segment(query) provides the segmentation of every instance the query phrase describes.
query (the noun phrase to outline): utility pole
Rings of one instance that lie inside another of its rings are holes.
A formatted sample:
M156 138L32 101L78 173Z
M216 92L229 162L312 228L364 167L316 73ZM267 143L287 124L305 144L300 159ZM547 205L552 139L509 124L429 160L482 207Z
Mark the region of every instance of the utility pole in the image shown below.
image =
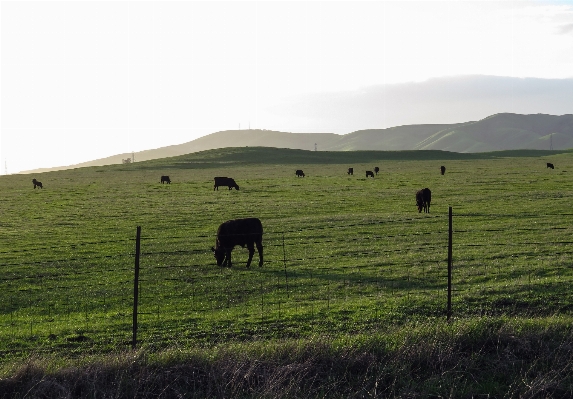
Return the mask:
M132 162L133 164L135 162L135 158L133 150L132 152Z
M317 143L315 143L314 146L314 151L317 151Z
M5 175L8 175L7 161L5 159Z

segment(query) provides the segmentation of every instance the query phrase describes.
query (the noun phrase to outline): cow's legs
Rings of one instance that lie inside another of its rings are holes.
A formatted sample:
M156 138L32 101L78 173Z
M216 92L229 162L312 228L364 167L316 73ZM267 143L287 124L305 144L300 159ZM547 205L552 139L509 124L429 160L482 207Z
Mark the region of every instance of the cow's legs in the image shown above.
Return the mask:
M231 254L231 250L227 250L226 253L225 259L223 265L224 266L232 267Z
M253 243L249 243L251 244L247 244L247 247L249 251L249 256L248 261L246 267L249 268L254 254L254 248Z
M259 255L259 267L262 267L263 263L263 247L261 242L257 242L256 244Z

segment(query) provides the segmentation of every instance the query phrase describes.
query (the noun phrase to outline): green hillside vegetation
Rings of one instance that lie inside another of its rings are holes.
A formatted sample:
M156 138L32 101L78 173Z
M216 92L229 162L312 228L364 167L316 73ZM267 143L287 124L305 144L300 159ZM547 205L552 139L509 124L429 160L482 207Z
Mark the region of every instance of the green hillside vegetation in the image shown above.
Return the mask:
M257 147L219 149L125 165L90 167L31 175L0 176L1 240L0 254L0 397L488 397L569 397L573 383L573 278L570 217L573 194L573 151L519 150L465 154L442 151L310 151ZM211 250L219 224L232 218L258 216L264 225L264 266L245 269L247 250L237 247L233 252L234 268L217 268ZM142 226L137 349L131 350L136 226ZM454 219L452 320L446 322L448 211L452 206ZM431 213L418 213L413 194L425 186L432 190ZM233 176L241 190L213 189L213 176ZM365 178L365 170L381 169L376 178ZM31 178L41 181L45 188L33 190ZM170 175L172 184L160 184L161 175ZM307 177L296 178L295 169L303 169ZM555 170L546 168L547 161L555 164ZM345 173L353 166L354 177ZM442 177L439 166L448 168Z
M238 148L226 148L189 154L127 165L109 166L123 170L155 169L162 168L170 169L211 168L268 164L277 166L282 165L308 165L319 164L330 165L363 164L367 162L443 160L472 160L501 159L509 157L538 157L573 153L573 150L556 150L552 151L534 150L524 150L502 151L466 154L446 151L426 150L398 151L319 151L293 150L281 148L263 147L242 147ZM287 173L292 172L288 168Z

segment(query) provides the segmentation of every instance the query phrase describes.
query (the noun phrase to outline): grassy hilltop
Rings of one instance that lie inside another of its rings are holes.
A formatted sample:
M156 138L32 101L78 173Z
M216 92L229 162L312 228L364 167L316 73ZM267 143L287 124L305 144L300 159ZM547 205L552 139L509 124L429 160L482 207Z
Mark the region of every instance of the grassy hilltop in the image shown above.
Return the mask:
M572 283L571 206L573 195L573 154L569 151L516 151L470 154L429 151L381 152L324 152L250 147L220 149L132 164L0 177L1 241L0 258L0 391L9 397L29 395L70 396L204 397L349 397L506 396L573 397ZM210 251L218 225L229 218L258 216L264 224L265 266L245 269L247 251L237 247L233 252L234 268L218 269ZM135 226L142 226L138 349L131 352ZM448 209L451 205L454 215L453 321L445 322ZM424 186L432 189L431 213L417 213L413 193ZM241 189L213 191L213 176L234 177ZM367 179L364 171L380 167L380 175ZM31 188L33 176L44 184L43 190ZM160 175L169 175L173 184L159 184ZM294 170L303 168L306 178L296 178ZM354 167L355 176L346 175L347 167ZM556 164L555 170L545 168L546 161ZM438 170L443 164L448 169L443 177Z

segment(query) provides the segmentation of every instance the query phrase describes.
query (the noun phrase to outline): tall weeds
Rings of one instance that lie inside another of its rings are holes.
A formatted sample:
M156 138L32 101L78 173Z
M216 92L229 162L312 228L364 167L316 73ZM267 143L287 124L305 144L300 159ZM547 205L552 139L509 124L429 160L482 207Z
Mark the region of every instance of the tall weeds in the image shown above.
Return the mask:
M235 397L272 398L302 397L309 398L331 397L336 398L407 398L448 397L457 398L490 397L506 398L573 397L573 340L571 319L515 320L485 318L437 325L423 324L405 326L397 330L344 338L318 337L313 339L292 341L254 342L183 351L177 348L156 353L147 350L80 359L69 359L68 364L55 366L56 359L33 358L4 372L4 378L0 379L0 397L5 398L224 398Z

